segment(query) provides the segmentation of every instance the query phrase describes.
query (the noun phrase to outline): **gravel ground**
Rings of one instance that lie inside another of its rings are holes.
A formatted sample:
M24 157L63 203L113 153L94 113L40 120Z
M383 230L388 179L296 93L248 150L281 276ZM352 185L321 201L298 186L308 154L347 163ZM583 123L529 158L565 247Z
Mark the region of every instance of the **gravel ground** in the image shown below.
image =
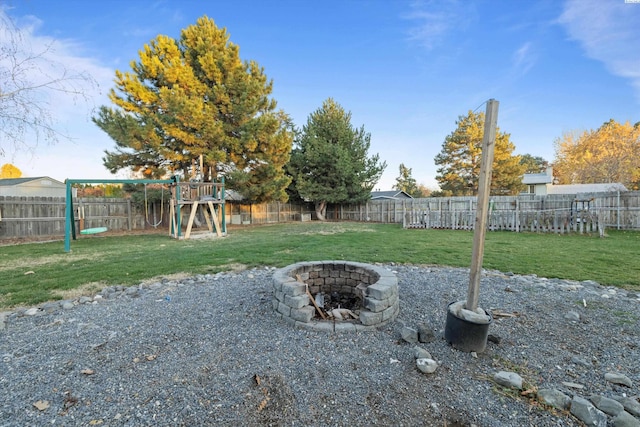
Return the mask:
M238 426L242 425L305 426L578 426L582 423L565 412L547 409L496 386L491 377L499 370L519 372L530 387L555 388L567 393L637 396L640 382L640 305L637 293L605 288L591 282L582 283L490 272L483 274L479 306L515 317L496 316L489 333L500 338L500 343L489 342L485 352L476 356L453 349L443 338L447 304L467 297L468 269L383 265L397 273L401 299L398 319L374 332L332 334L291 328L271 312L271 268L146 283L129 292L105 292L105 298L68 309L51 309L29 317L22 309L7 316L0 334L0 426L60 425L69 426ZM416 369L412 345L400 339L402 327L429 324L437 339L423 345L441 365L434 374L423 374ZM612 370L623 373L635 383L631 389L605 382L603 374ZM570 321L564 317L570 310L580 314L580 321ZM576 356L587 361L587 366L571 362ZM584 388L567 387L563 382L577 383Z

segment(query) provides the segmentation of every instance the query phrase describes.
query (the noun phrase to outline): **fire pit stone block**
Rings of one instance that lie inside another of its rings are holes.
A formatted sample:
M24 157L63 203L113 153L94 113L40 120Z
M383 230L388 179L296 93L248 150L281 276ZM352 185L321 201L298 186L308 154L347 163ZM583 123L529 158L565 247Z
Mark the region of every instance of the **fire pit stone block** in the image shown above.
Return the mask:
M399 303L397 278L394 273L381 267L363 263L344 261L317 261L296 263L276 271L273 276L273 307L275 314L287 323L299 328L319 331L348 332L371 331L395 319L399 312ZM312 296L321 292L326 294L337 293L361 299L362 307L357 320L344 321L320 320L314 317L316 311L307 293L307 287Z

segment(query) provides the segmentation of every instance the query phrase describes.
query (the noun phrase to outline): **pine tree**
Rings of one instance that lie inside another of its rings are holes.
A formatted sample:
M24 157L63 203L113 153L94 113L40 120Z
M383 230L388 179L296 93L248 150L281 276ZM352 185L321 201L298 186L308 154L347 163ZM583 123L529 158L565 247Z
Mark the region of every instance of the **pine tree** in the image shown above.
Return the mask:
M476 113L469 111L467 115L459 117L456 130L446 137L441 152L435 157L435 163L438 167L436 179L441 189L439 193L456 196L477 194L483 136L484 132L484 113ZM523 189L522 178L525 168L520 162L520 156L511 155L515 147L510 140L510 135L502 132L497 128L492 169L491 194L500 195L510 195L517 194Z
M302 199L314 202L318 219L325 220L327 203L362 202L370 199L370 193L382 174L386 166L386 162L380 162L378 154L368 157L370 145L370 134L364 131L364 127L357 129L351 125L351 113L347 113L339 104L329 97L321 107L310 115L297 140L291 155L289 171L293 178L297 191Z
M416 180L412 177L412 169L407 167L402 163L399 166L399 175L396 179L396 183L393 188L399 191L403 191L413 197L423 197L422 191L419 187Z
M241 62L238 46L230 42L226 29L218 29L213 20L202 16L195 24L183 30L179 41L160 34L139 52L140 60L132 63L130 72L116 71L116 87L110 91L110 99L116 108L102 106L94 122L116 142L115 151L105 151L104 164L112 173L127 167L151 177L162 177L168 174L182 174L184 179L199 177L206 181L217 178L221 172L226 178L228 187L240 192L249 201L287 200L285 190L289 183L283 167L288 162L293 139L289 117L282 111L276 110L276 101L268 97L272 92L272 82L268 81L263 69L254 61ZM204 169L199 171L200 158Z
M530 154L524 154L519 157L521 158L520 163L526 167L524 173L544 173L550 165L548 161L543 158L538 156L534 156Z

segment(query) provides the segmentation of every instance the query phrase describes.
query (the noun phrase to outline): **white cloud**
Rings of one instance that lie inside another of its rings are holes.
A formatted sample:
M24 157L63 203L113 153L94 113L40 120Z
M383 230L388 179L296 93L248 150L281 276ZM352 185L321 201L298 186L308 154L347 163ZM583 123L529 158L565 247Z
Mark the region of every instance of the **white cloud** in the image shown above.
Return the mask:
M70 92L77 91L81 93L89 108L89 113L95 104L104 101L105 88L111 86L114 70L100 65L94 59L82 55L83 47L81 43L74 40L56 39L47 35L37 34L43 22L31 15L14 20L19 36L19 51L16 56L18 60L27 60L28 66L22 68L22 78L33 86L47 83L64 75L68 80L61 86L70 90L60 90L60 86L53 85L43 88L42 96L53 108L52 112L57 116L70 114L75 116L84 109L79 98ZM1 9L0 14L5 14ZM4 39L0 43L4 44Z
M585 51L588 57L602 62L612 74L629 79L636 90L640 99L640 32L638 28L640 21L640 4L634 3L626 3L622 0L566 0L564 9L558 21L564 26L571 39L578 41Z
M417 0L411 6L411 11L403 17L411 21L417 21L416 25L409 29L409 39L419 44L428 50L434 49L440 45L447 36L456 31L460 31L467 28L472 9L468 2L456 0Z
M525 42L521 47L516 50L512 56L512 60L513 62L512 66L515 72L519 75L526 74L534 65L537 59L537 56L534 51L533 46L531 42Z
M27 131L21 139L25 144L4 140L0 142L6 148L3 159L0 155L0 163L12 162L28 176L48 175L61 180L76 173L88 176L109 176L101 163L102 151L114 144L91 120L97 106L109 103L106 93L113 85L114 70L102 65L95 59L83 54L86 50L81 41L55 38L41 33L42 21L33 16L9 17L10 10L0 8L0 23L7 24L13 21L15 28L4 25L0 30L0 88L7 90L9 85L7 77L16 70L20 73L19 81L34 89L44 84L28 96L50 115L49 122L61 136L56 144L50 145L38 140L33 132ZM61 76L67 76L61 86L45 84ZM18 48L8 55L7 47ZM16 68L15 64L26 59L23 65Z
M81 127L96 127L90 120L96 106L108 102L106 95L107 89L111 86L114 73L112 69L102 66L94 59L83 55L84 48L80 42L73 40L58 39L39 33L43 22L34 16L10 17L5 9L0 8L0 22L4 24L0 32L0 79L5 93L20 92L24 93L14 100L6 98L5 107L10 108L7 114L15 113L19 118L27 109L19 103L28 102L45 112L49 118L46 124L51 124L58 133L74 139L85 132ZM11 153L12 149L29 150L37 145L38 138L35 133L26 128L24 137L2 143ZM35 117L43 117L40 113L34 112Z

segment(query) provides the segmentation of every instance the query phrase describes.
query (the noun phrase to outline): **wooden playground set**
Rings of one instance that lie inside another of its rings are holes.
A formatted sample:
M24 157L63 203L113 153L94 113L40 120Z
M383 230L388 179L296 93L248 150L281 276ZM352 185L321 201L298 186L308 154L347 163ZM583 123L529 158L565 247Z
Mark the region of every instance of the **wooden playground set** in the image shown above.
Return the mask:
M92 179L66 179L65 235L64 244L65 252L69 252L71 239L77 240L72 192L73 184L144 184L146 189L146 185L153 184L168 185L171 195L169 202L170 236L177 239L189 239L192 235L192 231L199 209L206 222L208 234L220 237L226 235L225 208L225 194L224 179L218 182L182 181L176 175L166 180L140 179L110 179L106 180ZM81 234L97 234L107 231L107 227L97 227L79 230ZM183 234L183 215L189 215ZM146 192L145 192L145 211L147 207ZM78 218L83 219L81 211Z

